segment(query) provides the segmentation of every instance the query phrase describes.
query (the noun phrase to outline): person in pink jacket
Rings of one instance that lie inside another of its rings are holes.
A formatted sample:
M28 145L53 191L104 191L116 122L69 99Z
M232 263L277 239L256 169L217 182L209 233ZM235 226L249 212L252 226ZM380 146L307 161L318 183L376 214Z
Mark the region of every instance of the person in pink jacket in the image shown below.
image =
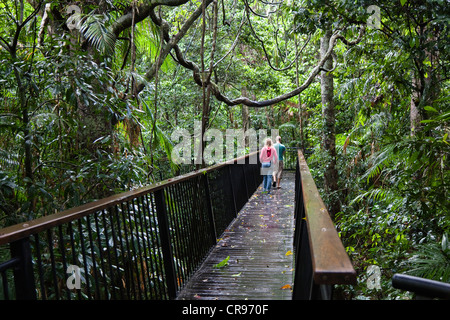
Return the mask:
M261 174L264 175L263 182L263 193L270 193L272 183L272 179L273 169L277 162L278 158L276 151L270 138L266 138L265 145L261 150L260 154L261 170Z

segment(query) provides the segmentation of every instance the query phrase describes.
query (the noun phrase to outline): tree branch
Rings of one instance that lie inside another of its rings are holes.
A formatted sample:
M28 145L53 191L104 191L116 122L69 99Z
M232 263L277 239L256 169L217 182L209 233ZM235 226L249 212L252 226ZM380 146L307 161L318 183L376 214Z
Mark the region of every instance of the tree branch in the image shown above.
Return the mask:
M335 33L330 39L329 45L329 49L319 62L316 67L314 67L310 74L303 84L295 89L289 92L274 98L268 100L260 101L255 101L250 99L246 97L240 97L233 100L222 94L218 88L218 86L212 82L211 83L213 93L219 101L223 102L230 106L241 104L251 107L263 107L272 105L291 98L299 94L309 87L315 78L323 68L325 61L332 55L334 47L338 39L342 40L344 39L348 44L353 45L359 43L362 39L364 33L365 27L362 25L359 35L357 39L353 41L347 41L340 33ZM194 73L195 76L195 70Z
M343 37L339 34L334 34L330 39L329 49L319 62L317 66L313 68L310 74L303 84L295 89L289 92L268 100L260 101L252 100L246 97L240 97L232 100L222 93L215 82L210 81L211 91L218 100L225 103L229 106L233 106L241 104L251 107L264 107L272 105L291 98L299 94L306 89L307 89L314 79L319 73L323 67L325 61L329 58L338 39ZM194 79L197 84L201 86L203 85L200 75L200 68L193 62L185 59L179 47L175 45L174 49L177 57L181 65L193 71Z
M275 68L277 67L272 66L270 59L265 47L264 41L260 39L253 27L250 19L250 15L249 10L251 10L250 6L248 5L247 0L244 0L245 5L246 9L248 23L251 30L256 39L260 42L266 58L271 69L275 70L276 71L284 71L290 69L293 65L293 63L297 60L298 56L298 53L296 56L287 67L281 69Z
M152 0L142 4L137 8L136 13L134 19L134 23L136 24L142 21L149 16L152 10L156 7L160 5L167 6L179 6L185 4L190 0ZM112 32L118 37L120 33L131 26L133 22L133 15L131 11L116 20L112 27Z
M152 65L148 71L146 72L145 77L147 80L151 80L155 76L156 69L160 68L165 59L178 43L184 36L196 20L201 16L202 12L202 6L200 5L191 15L181 28L178 33L171 38L169 34L170 26L165 20L157 16L154 12L154 8L151 8L149 15L153 22L161 28L166 42L161 48L159 57L156 62ZM137 93L143 90L145 85L142 83L137 87ZM206 0L205 4L206 8L213 0Z
M166 43L161 50L160 54L161 58L161 65L171 50L174 50L179 64L188 69L193 71L193 76L194 80L199 86L203 87L209 84L212 94L220 101L225 103L229 106L233 106L241 104L251 107L257 107L257 108L269 106L291 98L298 95L306 89L307 89L314 79L323 69L326 60L332 55L334 47L338 39L349 45L355 45L361 41L365 30L365 25L361 26L359 34L356 40L352 41L348 41L344 36L339 33L332 34L329 44L329 49L315 67L311 71L308 77L302 85L291 91L268 100L260 101L252 100L246 97L240 97L235 99L231 99L221 92L217 84L209 79L209 83L204 83L201 75L201 71L198 65L193 62L186 59L178 45L178 43L187 32L192 25L202 14L202 5L200 5L185 23L177 34L171 38L169 34L169 24L163 19L156 16L153 11L154 7L150 8L148 14L154 23L158 25L162 30ZM151 79L154 75L156 68L160 68L160 64L155 63L145 75L146 79ZM144 89L145 84L139 84L138 92ZM206 7L214 0L205 0Z

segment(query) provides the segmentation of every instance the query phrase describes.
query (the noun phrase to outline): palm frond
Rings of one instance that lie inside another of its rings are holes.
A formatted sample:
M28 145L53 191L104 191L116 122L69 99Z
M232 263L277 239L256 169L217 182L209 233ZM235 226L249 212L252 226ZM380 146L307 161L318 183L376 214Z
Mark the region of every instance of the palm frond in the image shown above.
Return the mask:
M105 15L99 14L95 15L93 14L88 15L80 21L80 32L92 46L96 48L101 54L110 54L114 53L116 39L115 34L111 32L107 25L109 18Z
M411 275L446 282L450 282L450 256L447 251L442 250L441 245L437 242L421 244L418 250L406 263L407 267L410 267L406 273Z

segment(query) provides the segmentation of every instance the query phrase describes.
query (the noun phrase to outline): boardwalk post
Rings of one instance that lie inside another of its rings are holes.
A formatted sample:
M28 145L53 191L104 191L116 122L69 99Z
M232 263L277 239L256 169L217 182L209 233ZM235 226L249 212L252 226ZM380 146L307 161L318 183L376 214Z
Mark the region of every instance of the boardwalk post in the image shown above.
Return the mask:
M308 234L306 223L304 223L303 217L299 217L301 221L296 222L296 232L299 228L298 240L296 244L295 243L296 251L295 265L296 265L295 271L293 291L293 300L311 300L312 296L313 286L313 272L310 258L311 254L309 245Z
M17 300L36 300L36 294L35 285L32 262L31 248L28 236L26 238L10 243L11 256L19 259L19 263L14 269L14 280Z
M164 198L164 188L159 190L155 191L155 202L158 220L158 224L163 256L164 269L165 273L165 282L167 286L168 291L169 299L175 299L177 290L177 282L173 257L170 235L168 218Z

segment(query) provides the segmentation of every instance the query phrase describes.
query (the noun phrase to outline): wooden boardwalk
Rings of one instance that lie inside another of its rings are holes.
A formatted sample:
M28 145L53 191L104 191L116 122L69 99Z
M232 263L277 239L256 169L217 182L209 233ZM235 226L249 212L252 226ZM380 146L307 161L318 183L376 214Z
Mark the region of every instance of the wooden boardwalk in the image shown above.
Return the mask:
M225 232L203 264L178 295L178 299L185 300L206 299L210 300L225 299L259 300L268 299L291 299L292 293L294 260L293 249L294 221L294 181L295 176L293 172L284 172L281 189L272 189L271 194L262 194L262 187L260 186ZM214 267L229 256L228 264L222 267Z

